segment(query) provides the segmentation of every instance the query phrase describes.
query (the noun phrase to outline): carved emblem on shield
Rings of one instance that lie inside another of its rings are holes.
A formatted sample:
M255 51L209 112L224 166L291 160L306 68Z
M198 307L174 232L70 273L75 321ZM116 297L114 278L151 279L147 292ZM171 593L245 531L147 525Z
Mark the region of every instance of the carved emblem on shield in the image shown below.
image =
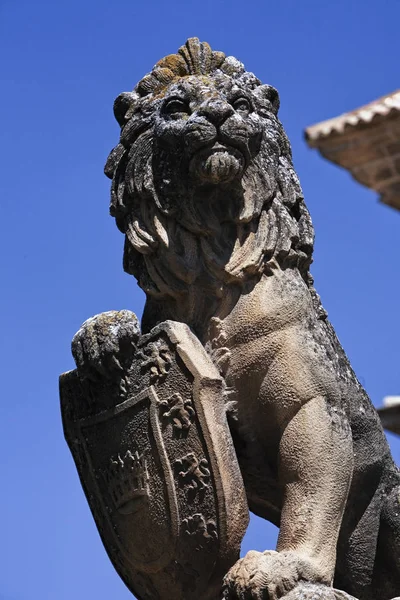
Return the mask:
M140 336L135 315L127 311L100 314L85 324L74 339L77 369L61 376L60 387L64 429L85 493L104 544L115 567L131 591L142 600L171 597L177 600L218 599L222 577L238 557L241 540L247 525L247 507L240 473L225 416L223 381L200 343L185 325L169 321L157 326L148 334ZM102 340L107 339L107 333L115 338L104 348Z

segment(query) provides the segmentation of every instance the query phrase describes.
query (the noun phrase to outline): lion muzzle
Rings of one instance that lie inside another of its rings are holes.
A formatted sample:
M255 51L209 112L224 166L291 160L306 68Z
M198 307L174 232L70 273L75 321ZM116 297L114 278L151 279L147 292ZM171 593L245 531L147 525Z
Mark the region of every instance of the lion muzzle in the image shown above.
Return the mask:
M208 148L198 151L193 157L190 163L190 173L197 179L205 183L214 184L219 184L228 183L242 175L245 165L245 160L243 154L235 148L224 146L216 143L212 148Z

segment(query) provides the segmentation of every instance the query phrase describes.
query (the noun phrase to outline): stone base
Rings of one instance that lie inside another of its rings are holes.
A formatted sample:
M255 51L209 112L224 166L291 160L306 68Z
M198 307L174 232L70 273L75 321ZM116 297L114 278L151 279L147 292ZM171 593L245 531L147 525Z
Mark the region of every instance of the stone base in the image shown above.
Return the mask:
M288 594L283 597L282 600L356 600L355 598L342 591L336 590L323 585L306 583L301 583Z
M301 583L288 594L284 596L281 600L357 600L357 599L342 591L327 587L323 585L307 583ZM396 597L391 600L400 600L400 597Z

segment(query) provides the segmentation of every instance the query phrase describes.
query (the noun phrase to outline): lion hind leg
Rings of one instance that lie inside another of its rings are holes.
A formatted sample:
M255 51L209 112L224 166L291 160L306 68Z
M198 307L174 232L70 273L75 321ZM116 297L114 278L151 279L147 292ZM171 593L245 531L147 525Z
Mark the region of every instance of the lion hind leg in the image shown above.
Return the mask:
M379 597L395 600L400 600L400 586L400 484L397 484L392 490L384 502L382 509L381 516L376 558L373 581L373 588Z

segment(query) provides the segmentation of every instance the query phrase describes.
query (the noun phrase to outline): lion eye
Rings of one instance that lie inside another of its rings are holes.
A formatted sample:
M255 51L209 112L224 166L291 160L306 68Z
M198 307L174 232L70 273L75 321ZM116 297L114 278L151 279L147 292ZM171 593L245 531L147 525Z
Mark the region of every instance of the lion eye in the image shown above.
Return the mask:
M245 98L244 97L240 97L233 101L232 104L233 107L236 111L241 112L248 114L251 110L251 106L249 101Z
M166 114L171 115L188 114L190 113L190 109L188 105L185 101L175 98L174 98L167 101L164 106L163 109Z

